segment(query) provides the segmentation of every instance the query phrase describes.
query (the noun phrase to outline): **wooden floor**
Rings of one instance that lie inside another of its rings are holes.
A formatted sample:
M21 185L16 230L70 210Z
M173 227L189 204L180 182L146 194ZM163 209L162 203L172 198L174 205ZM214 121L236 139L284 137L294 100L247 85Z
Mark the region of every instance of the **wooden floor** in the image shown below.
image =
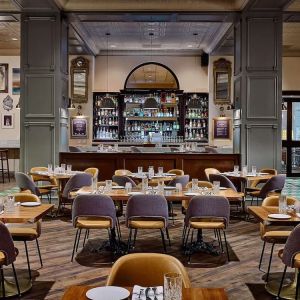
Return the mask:
M42 234L40 238L41 251L44 262L44 267L40 268L35 243L31 242L29 246L31 264L33 271L34 281L32 290L21 298L34 300L45 299L60 299L68 286L84 284L93 285L104 285L111 266L111 257L109 253L91 253L88 249L92 243L99 243L106 238L106 231L91 232L89 244L82 250L81 245L77 256L73 263L70 262L71 254L75 233L69 218L59 219L46 218L42 225ZM227 264L225 255L215 257L205 254L195 254L191 261L200 263L193 265L187 265L186 258L181 252L180 247L183 216L182 218L179 205L176 209L178 215L174 226L170 225L170 234L173 246L169 250L169 254L173 255L184 263L188 271L193 286L204 287L225 287L230 299L260 299L267 300L273 298L264 291L263 273L257 269L262 243L259 237L259 227L257 223L232 219L227 233L230 250L231 261ZM142 231L138 235L135 252L163 252L159 231ZM23 244L16 241L16 246L20 252L16 264L19 276L26 275L26 261ZM272 271L282 271L282 265L277 256L277 248L275 248ZM122 222L123 239L127 238L127 230ZM212 234L204 231L206 238L213 238ZM6 189L12 185L6 185ZM0 190L4 187L0 185Z

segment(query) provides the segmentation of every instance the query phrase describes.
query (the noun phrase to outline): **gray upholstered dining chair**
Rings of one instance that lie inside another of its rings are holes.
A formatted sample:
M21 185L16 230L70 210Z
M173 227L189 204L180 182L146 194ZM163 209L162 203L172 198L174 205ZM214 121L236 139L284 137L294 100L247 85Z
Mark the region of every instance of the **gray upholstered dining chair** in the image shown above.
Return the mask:
M133 247L135 246L136 238L138 229L160 229L164 250L166 253L166 246L164 234L164 230L166 232L169 243L171 246L170 239L168 229L168 208L167 201L164 196L160 195L143 195L134 195L130 197L127 204L126 213L126 226L130 229L128 240L128 253L131 247L132 241L132 232L134 229Z
M293 230L289 236L285 245L284 249L281 249L278 253L279 258L281 259L285 266L284 269L280 285L278 291L277 298L275 299L280 299L280 295L282 288L287 268L287 267L296 268L298 269L298 275L296 280L297 284L296 288L295 299L298 299L298 295L300 280L300 271L299 273L300 265L300 238L299 240L300 232L300 225L297 225Z
M6 294L4 281L4 277L3 266L13 265L12 266L15 281L17 287L18 295L21 296L20 291L19 284L15 268L14 263L18 254L18 250L14 247L14 244L10 233L5 225L1 222L0 223L0 267L2 286L2 298L6 300Z
M119 233L120 228L118 228L116 218L116 211L115 206L113 200L109 196L105 195L80 195L75 198L73 203L72 216L72 220L73 226L77 229L73 248L71 261L73 261L75 251L77 252L80 240L81 233L82 229L86 230L84 239L83 243L83 247L91 229L107 229L110 245L112 250L116 250L115 233L115 227Z
M177 176L168 183L168 186L173 186L175 187L177 183L180 183L182 186L182 188L186 188L185 187L189 181L189 175L180 175L182 176Z
M112 181L116 183L121 186L126 186L124 185L128 182L132 184L132 187L136 187L136 183L129 177L125 175L113 175L112 177Z
M69 146L69 152L83 152L79 147L73 146Z
M67 182L63 190L62 194L60 198L57 214L59 214L62 204L64 207L67 203L68 204L72 206L74 200L74 196L73 198L70 193L79 189L85 186L91 186L92 184L92 175L87 173L78 173L71 177Z
M220 174L209 174L209 180L212 184L215 181L219 181L220 183L220 187L230 188L234 190L236 192L237 190L235 186L230 179L225 176L226 175Z
M229 225L230 213L230 206L227 198L220 196L194 196L191 200L188 207L185 218L183 232L182 237L183 247L187 249L187 245L189 236L192 230L190 243L192 246L193 240L193 236L194 230L213 229L215 232L221 249L223 252L223 247L222 240L221 231L223 232L226 250L228 260L229 262L229 255L227 242L225 230ZM192 252L189 248L189 256L188 260L190 263L191 259Z

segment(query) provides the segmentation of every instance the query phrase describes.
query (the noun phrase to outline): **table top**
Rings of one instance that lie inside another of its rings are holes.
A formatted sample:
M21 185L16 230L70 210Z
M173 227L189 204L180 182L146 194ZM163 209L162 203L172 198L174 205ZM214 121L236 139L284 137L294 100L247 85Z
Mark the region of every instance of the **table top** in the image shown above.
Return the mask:
M236 178L249 181L266 180L267 180L273 177L275 175L263 173L258 173L255 175L249 173L243 177L240 173L236 174L233 172L225 172L220 174L224 175L228 177L235 178Z
M279 213L279 211L278 207L270 206L250 206L247 208L248 212L260 221L266 225L270 225L291 226L295 226L300 223L300 218L294 213L290 213L288 214L292 216L290 219L277 219L269 218L268 215L270 214L274 214Z
M0 214L0 221L1 221L5 223L32 223L36 222L44 216L50 211L51 211L54 206L53 204L41 204L40 206L30 207L16 206L15 208L15 212L11 213L3 212L5 213Z
M207 300L227 300L228 298L224 289L225 288L188 288L190 289L183 288L183 295L182 300L200 300L198 299ZM87 300L89 299L85 296L86 292L90 289L94 287L91 286L72 286L68 288L63 296L62 300ZM132 289L133 288L128 288L126 287L131 293Z
M168 202L169 201L175 201L190 200L194 195L186 195L184 194L189 191L185 190L181 191L183 192L177 192L174 190L165 190L165 194L164 195ZM244 194L239 192L237 192L232 189L229 188L224 190L220 190L218 195L226 197L229 201L235 201L242 198ZM128 194L125 189L117 189L113 190L109 193L104 193L109 196L114 200L127 201L131 195L128 195ZM87 194L92 192L92 188L90 187L84 187L75 192L76 195L83 193L81 194ZM211 191L209 188L207 191ZM141 190L137 190L135 191L139 191Z
M75 175L75 174L84 173L83 171L73 171L70 173L50 173L47 171L36 171L34 172L30 172L29 175L33 175L44 176L45 178L49 178L62 179L68 179Z

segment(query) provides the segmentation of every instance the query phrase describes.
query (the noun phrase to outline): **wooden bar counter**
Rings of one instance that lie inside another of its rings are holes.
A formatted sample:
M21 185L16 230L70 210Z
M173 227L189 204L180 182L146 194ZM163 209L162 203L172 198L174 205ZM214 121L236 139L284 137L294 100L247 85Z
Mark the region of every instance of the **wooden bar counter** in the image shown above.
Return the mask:
M171 169L182 169L185 173L190 175L190 179L195 178L202 180L206 180L204 170L211 167L220 170L221 172L233 170L234 165L240 165L240 154L229 154L191 153L145 153L111 152L61 152L59 156L60 163L72 164L73 170L83 170L89 167L95 167L99 169L99 180L111 179L112 176L117 169L127 169L133 172L137 171L138 166L143 166L144 170L147 170L149 166L154 166L155 170L161 166L167 171Z

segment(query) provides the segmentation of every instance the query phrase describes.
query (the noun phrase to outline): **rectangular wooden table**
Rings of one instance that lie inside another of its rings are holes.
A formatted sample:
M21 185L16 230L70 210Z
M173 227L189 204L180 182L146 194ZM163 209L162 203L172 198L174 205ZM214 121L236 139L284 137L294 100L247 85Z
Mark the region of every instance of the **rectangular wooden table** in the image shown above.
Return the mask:
M51 211L54 206L53 204L41 204L41 205L33 207L27 207L19 206L15 207L15 212L11 213L4 212L3 214L0 214L0 220L4 223L32 223L36 222L42 218L50 211Z
M227 300L228 298L224 289L225 288L189 288L187 289L183 288L183 295L182 300ZM88 299L85 295L88 290L94 287L90 286L72 286L68 288L63 296L62 300L88 300ZM132 289L133 288L127 288L131 293ZM127 299L131 299L131 295L130 297Z
M164 195L167 201L176 201L189 200L194 196L188 196L184 194L188 191L184 190L182 192L178 192L167 190L165 190L165 194ZM217 196L222 196L226 197L229 201L236 201L242 198L244 195L243 193L237 192L231 189L225 189L227 190L222 190L221 189ZM127 192L123 189L114 189L109 193L104 193L109 196L114 200L123 201L127 201L130 197ZM84 187L80 189L74 194L87 193L92 192L91 187Z
M249 213L255 217L258 221L263 223L266 225L293 226L297 226L300 222L300 218L294 213L288 213L292 216L291 217L290 219L277 219L269 218L268 215L271 214L279 213L278 207L268 206L251 206L247 207Z

